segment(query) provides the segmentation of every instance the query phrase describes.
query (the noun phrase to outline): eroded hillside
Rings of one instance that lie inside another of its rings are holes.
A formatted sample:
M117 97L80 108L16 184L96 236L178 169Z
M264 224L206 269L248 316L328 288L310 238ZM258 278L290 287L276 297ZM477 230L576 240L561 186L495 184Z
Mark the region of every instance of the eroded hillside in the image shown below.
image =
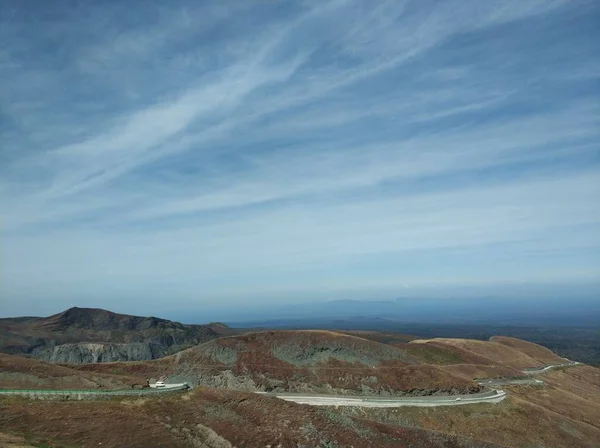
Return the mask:
M34 358L56 363L71 363L76 364L102 362L148 360L159 358L224 335L232 334L232 330L222 324L208 325L185 325L181 323L153 317L143 317L120 314L100 309L80 308L71 308L63 312L47 317L35 317L0 319L0 352L30 356Z
M81 369L116 373L132 373L150 376L166 375L175 381L185 381L191 384L251 391L286 392L304 392L379 395L422 395L472 393L477 392L482 388L467 378L449 373L437 366L424 363L403 349L350 335L326 331L307 331L274 331L251 333L213 340L162 359L145 363L80 366Z

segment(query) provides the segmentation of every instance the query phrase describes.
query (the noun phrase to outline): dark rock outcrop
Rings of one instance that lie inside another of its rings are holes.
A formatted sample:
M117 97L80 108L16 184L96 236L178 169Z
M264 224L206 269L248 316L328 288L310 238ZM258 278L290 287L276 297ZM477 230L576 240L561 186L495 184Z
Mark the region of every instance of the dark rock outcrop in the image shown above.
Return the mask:
M53 347L37 348L32 351L31 356L35 358L54 363L65 363L76 364L106 362L127 361L133 360L140 361L155 359L166 355L166 350L162 345L137 342L135 343L70 343L59 345Z

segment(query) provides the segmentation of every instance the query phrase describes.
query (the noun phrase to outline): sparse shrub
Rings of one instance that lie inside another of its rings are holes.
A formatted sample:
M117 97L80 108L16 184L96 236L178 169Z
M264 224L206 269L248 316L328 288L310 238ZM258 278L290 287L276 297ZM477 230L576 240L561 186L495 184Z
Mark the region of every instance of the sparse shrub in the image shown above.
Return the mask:
M320 413L337 426L339 426L346 429L351 430L361 437L364 438L368 438L374 434L371 431L360 427L355 420L350 417L330 408L325 408L320 410Z

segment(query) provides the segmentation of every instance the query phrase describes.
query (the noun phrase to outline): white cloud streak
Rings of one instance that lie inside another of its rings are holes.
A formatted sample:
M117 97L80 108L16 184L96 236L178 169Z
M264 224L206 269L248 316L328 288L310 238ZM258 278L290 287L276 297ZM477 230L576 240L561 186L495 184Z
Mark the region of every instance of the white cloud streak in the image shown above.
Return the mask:
M600 192L597 158L600 126L598 101L584 87L597 79L597 61L585 56L595 53L576 6L566 1L445 2L431 7L420 2L366 2L342 0L277 6L268 3L196 5L184 2L169 9L150 9L143 26L120 21L122 6L89 10L89 18L73 22L37 20L41 38L30 35L31 24L17 14L0 35L11 45L0 53L0 194L3 211L6 292L28 297L29 283L54 284L57 292L82 289L86 279L98 287L111 275L126 289L147 278L168 278L189 286L187 293L207 281L216 290L219 279L239 275L266 279L265 272L301 271L318 277L312 265L335 270L350 260L407 256L410 251L454 250L515 243L558 252L597 246L600 210L593 198ZM533 58L554 39L561 39L554 56L534 62ZM588 260L583 258L570 272L582 272ZM72 289L68 282L74 275L80 279ZM581 238L568 234L584 228Z

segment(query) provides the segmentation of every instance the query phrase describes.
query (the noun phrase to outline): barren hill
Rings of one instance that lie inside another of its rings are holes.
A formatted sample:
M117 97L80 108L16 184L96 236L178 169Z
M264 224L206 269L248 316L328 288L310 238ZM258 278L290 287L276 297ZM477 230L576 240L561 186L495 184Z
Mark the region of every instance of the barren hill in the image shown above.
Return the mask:
M481 388L467 378L449 373L437 366L422 363L406 352L393 346L344 334L326 331L299 330L295 331L274 331L250 333L217 339L183 351L162 359L144 363L117 363L80 366L79 369L116 373L124 373L152 377L166 374L174 380L201 385L251 391L342 393L375 395L424 394L448 394L476 392Z
M63 312L47 317L33 317L9 319L0 319L0 352L23 355L58 363L82 363L157 359L185 348L228 334L233 331L221 324L213 325L185 325L180 323L154 317L143 317L119 314L100 309L80 308L71 308Z

